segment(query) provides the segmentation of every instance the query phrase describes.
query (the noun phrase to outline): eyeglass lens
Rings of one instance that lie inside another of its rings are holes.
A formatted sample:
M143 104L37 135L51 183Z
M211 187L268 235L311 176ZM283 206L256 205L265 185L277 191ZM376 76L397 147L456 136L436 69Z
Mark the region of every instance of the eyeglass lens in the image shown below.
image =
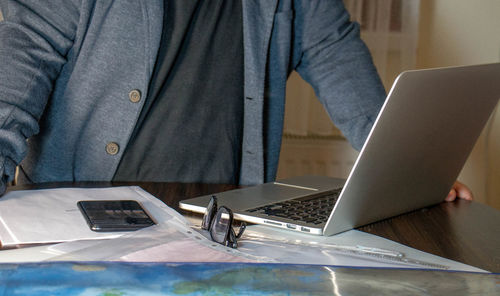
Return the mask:
M213 222L211 229L211 235L213 240L224 245L227 240L230 229L232 222L232 213L230 213L228 209L224 207L220 207Z
M202 223L201 228L205 230L209 230L210 226L211 223L217 210L217 198L214 196L212 196L204 214L202 221Z

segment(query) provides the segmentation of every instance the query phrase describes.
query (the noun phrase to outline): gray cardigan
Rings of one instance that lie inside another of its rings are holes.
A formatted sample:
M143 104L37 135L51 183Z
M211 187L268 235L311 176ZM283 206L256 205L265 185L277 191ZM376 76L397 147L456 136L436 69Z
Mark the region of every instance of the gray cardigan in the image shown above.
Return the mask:
M148 92L148 87L160 42L164 0L66 0L24 1L0 0L4 21L0 25L0 169L1 183L13 179L16 164L21 163L21 167L32 182L111 180L126 146ZM367 49L360 39L358 25L350 22L341 0L242 0L244 28L244 122L240 184L253 184L273 180L277 169L283 122L286 79L294 68L310 84L336 124L356 149L361 147L385 98L385 94Z

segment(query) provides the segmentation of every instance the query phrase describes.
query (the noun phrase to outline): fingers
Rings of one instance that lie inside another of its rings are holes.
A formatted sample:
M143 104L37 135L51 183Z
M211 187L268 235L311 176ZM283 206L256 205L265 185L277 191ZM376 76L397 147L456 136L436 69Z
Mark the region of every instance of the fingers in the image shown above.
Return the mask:
M445 201L450 202L455 200L457 195L456 190L452 188L449 193L445 199Z
M472 192L467 186L462 183L458 181L456 181L453 186L449 193L445 199L445 201L449 202L454 201L457 197L462 199L469 200L473 200L473 196Z
M456 192L457 197L467 200L473 200L473 196L472 192L467 186L460 182L456 181L454 185L453 184L453 188Z

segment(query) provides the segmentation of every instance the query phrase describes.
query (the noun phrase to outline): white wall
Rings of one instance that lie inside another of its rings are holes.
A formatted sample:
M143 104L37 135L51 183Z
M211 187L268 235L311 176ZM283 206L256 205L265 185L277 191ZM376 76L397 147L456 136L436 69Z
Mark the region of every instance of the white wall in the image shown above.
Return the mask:
M417 59L417 67L422 68L487 63L500 61L500 0L421 0L421 7L420 30ZM478 201L483 202L500 209L500 110L497 110L480 137L459 178L471 187Z

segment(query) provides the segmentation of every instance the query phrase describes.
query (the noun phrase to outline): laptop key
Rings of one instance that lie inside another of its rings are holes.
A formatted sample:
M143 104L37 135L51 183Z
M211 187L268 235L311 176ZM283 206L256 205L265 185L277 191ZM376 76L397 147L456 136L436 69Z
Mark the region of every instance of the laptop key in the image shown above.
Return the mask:
M311 222L316 221L316 218L312 217L307 218L303 219L304 222L309 223L313 223Z

